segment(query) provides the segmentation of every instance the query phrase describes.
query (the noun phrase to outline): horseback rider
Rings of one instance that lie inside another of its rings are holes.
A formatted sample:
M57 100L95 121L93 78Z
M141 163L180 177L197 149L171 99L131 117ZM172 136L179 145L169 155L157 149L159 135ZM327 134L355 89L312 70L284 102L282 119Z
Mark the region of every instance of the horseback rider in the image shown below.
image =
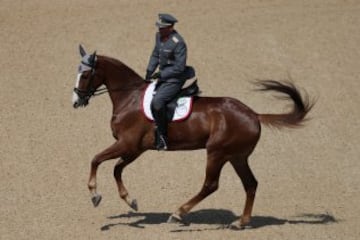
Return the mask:
M158 79L156 89L156 93L153 98L151 104L151 108L156 126L156 148L159 150L167 150L168 141L167 128L168 123L167 114L167 109L166 105L179 93L186 80L191 75L195 75L193 68L186 66L187 52L186 43L179 33L174 28L174 24L178 22L176 18L169 14L159 14L159 18L156 24L159 30L156 34L155 46L151 55L147 69L145 80L150 82L150 79ZM159 65L159 71L154 74L155 70Z

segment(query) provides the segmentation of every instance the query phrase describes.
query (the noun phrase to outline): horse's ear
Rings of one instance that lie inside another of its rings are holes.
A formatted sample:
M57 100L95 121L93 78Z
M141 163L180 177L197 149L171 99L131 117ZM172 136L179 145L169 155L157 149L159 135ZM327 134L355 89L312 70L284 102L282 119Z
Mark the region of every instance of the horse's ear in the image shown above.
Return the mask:
M94 52L90 57L89 62L91 63L95 63L96 53L96 51L94 51Z
M82 45L80 43L79 48L79 49L81 57L84 57L86 54L86 52Z

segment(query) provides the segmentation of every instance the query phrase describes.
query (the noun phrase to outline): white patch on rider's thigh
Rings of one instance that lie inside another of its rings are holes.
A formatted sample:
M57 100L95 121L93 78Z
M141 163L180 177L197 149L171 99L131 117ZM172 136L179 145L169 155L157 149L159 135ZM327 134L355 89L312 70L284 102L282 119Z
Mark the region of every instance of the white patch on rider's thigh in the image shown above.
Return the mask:
M75 92L73 92L72 101L73 104L78 101L79 97L77 93ZM79 73L77 76L76 82L75 84L75 88L78 88L79 86L79 84L82 73Z

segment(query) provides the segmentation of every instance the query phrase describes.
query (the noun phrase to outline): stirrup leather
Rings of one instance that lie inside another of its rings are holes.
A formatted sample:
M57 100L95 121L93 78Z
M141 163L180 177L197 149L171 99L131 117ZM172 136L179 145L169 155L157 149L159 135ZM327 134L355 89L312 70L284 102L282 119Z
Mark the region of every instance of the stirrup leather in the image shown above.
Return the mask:
M157 147L158 150L166 150L168 149L166 139L163 135L159 135L158 143L156 147Z
M155 132L155 140L154 145L157 150L166 150L168 149L167 144L167 137L159 133L158 129L156 127Z

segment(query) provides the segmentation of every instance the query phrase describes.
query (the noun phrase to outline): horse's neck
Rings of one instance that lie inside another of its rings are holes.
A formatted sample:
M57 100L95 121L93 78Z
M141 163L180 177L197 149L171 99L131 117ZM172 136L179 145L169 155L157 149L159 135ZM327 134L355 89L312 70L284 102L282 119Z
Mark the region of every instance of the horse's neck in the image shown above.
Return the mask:
M140 108L140 103L142 92L144 88L145 84L142 78L138 75L132 70L125 65L118 61L113 59L109 59L105 58L111 66L108 67L106 73L106 80L105 84L109 91L110 98L112 102L113 106L113 113L117 113L125 109L131 108L132 109L136 108Z
M140 110L141 92L140 90L133 90L129 91L109 91L109 95L112 102L113 108L113 114L117 114L124 111L131 110Z

